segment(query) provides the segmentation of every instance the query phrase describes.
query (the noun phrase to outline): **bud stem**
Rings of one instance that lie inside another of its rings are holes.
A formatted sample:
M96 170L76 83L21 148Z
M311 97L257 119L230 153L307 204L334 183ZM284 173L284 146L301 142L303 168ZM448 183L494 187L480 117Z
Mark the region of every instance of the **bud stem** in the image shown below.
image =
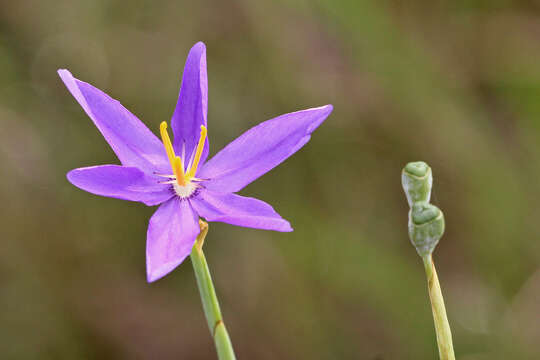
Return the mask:
M436 270L431 255L426 255L422 257L427 278L429 295L431 303L440 358L442 360L455 360L451 331L447 317L443 298Z
M199 220L201 231L197 238L190 255L195 274L206 319L212 336L214 340L219 360L236 360L232 344L223 320L219 304L205 256L202 249L206 235L208 231L208 224Z

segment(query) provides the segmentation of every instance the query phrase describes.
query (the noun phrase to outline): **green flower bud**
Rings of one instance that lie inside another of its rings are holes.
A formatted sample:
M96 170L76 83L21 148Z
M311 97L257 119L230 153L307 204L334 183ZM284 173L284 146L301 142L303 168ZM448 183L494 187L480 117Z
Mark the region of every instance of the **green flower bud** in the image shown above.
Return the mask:
M421 257L431 254L442 236L444 232L445 225L444 218L442 211L435 206L427 203L415 203L409 212L409 236L412 243Z
M404 190L410 207L417 202L429 202L430 200L432 184L433 181L431 168L424 162L409 162L404 168L402 172L402 185Z

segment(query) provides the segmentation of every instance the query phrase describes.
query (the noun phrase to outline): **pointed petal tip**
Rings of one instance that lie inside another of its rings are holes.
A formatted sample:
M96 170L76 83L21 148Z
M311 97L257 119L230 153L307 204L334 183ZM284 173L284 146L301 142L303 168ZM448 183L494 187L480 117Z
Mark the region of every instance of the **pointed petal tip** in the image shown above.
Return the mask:
M66 175L67 180L71 182L70 176L71 178L72 174L72 172L75 170L71 170L67 172Z
M66 69L59 69L58 68L57 73L65 83L70 80L68 79L72 79L74 78L70 71Z
M79 179L81 174L86 170L90 170L94 168L98 168L98 166L89 166L91 167L77 168L73 169L67 172L66 175L67 180L72 184L78 187L78 181Z
M162 278L170 273L182 263L185 259L185 257L183 260L166 263L164 264L155 269L150 268L152 267L151 265L147 265L147 282L150 283L154 282Z
M59 69L55 71L62 80L69 88L68 82L69 83L74 79L75 79L71 73L68 69Z
M206 46L203 42L199 41L193 45L188 54L188 58L190 55L201 56L206 56Z
M80 182L85 180L85 171L95 169L93 168L97 168L100 166L88 166L90 167L76 168L71 170L66 173L66 177L69 182L73 185L77 187L81 188L82 184Z
M290 223L284 220L285 224L277 231L282 232L291 232L295 230L291 227Z
M147 271L147 283L151 283L156 281L162 278L153 273L151 273Z
M194 47L199 47L203 49L206 49L206 46L204 42L200 41L199 41L192 47L196 48Z
M279 226L278 224L275 228L268 230L271 230L279 232L290 232L294 231L294 230L291 225L290 222L285 219L278 214L276 213L279 217L278 222Z
M327 115L331 113L333 110L333 105L331 104L327 104L322 106L309 109L309 110L318 111L322 111L326 113Z
M166 273L151 272L147 270L147 283L152 283L160 279L166 275Z
M167 266L167 264L166 264L161 267L156 269L146 269L146 280L148 283L152 283L160 279L169 273L175 268L173 267Z
M66 179L73 185L78 187L76 183L77 176L78 174L78 169L73 169L66 173Z

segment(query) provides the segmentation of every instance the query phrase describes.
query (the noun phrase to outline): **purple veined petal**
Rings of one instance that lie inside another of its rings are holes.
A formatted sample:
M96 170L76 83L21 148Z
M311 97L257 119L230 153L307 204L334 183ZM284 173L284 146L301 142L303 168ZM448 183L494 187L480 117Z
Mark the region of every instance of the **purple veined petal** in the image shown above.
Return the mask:
M171 198L174 194L170 185L160 184L156 178L148 175L137 168L133 167L127 167L116 165L103 165L74 169L68 173L67 177L70 182L81 189L97 195L133 201L138 201L150 206L157 205Z
M310 135L327 117L333 109L332 104L286 114L264 122L247 131L228 145L207 162L197 174L199 178L210 179L205 182L205 187L211 190L225 193L238 191L288 158L309 141Z
M203 42L199 42L193 46L188 55L184 68L180 92L176 107L171 120L171 127L174 135L173 146L177 154L182 154L182 148L185 144L186 164L189 158L196 148L200 137L201 125L207 126L208 86L206 56L206 48ZM209 148L208 138L206 139L200 162L203 164L208 154Z
M288 232L293 230L288 221L284 220L270 205L260 200L254 198L246 197L230 193L220 193L202 189L196 197L190 199L193 207L198 214L209 221L217 221L239 226L284 232Z
M137 167L147 172L157 171L161 172L170 171L170 166L162 143L141 121L118 102L100 90L87 83L74 78L68 70L60 69L58 73L68 89L97 127L111 147L123 165Z
M147 265L147 278L148 282L153 282L168 274L179 265L183 262L185 258L189 255L195 242L196 238L200 231L197 214L193 210L189 201L175 197L160 206L150 219L147 235L146 255Z

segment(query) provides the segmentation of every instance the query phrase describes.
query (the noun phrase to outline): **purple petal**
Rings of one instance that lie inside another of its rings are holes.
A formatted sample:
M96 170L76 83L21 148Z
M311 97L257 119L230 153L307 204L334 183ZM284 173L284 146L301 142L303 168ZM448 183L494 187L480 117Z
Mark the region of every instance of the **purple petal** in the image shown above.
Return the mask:
M147 175L136 167L125 167L117 165L104 165L74 169L67 174L68 180L74 185L88 192L98 195L133 201L139 201L151 206L159 204L171 198L174 194L169 185L159 184L157 179Z
M311 133L323 122L334 108L330 105L286 114L264 122L247 131L228 145L206 163L202 169L198 172L197 177L210 180L204 183L208 189L220 192L237 192L250 183L282 162L298 150L309 141Z
M133 166L149 172L156 171L170 171L166 154L162 143L141 121L126 109L117 101L113 99L103 92L89 84L74 78L70 72L62 69L58 73L68 89L91 119L102 134L124 166Z
M207 126L208 83L207 77L206 58L206 48L203 42L199 42L192 47L189 53L185 64L180 92L176 107L172 117L171 124L174 136L173 145L177 154L182 154L182 148L185 143L186 164L188 162L191 155L196 148L200 137L201 125ZM206 139L201 159L203 164L208 154L209 143Z
M196 238L200 231L197 214L193 211L189 202L185 200L175 197L160 206L150 219L147 235L147 245L146 249L147 267L147 279L149 283L159 279L167 274L183 262L185 258L189 255L195 242Z
M260 200L229 193L219 193L207 190L203 190L198 195L190 200L194 209L201 216L210 221L217 221L239 226L278 231L285 232L293 231L288 221L284 220L270 205Z

